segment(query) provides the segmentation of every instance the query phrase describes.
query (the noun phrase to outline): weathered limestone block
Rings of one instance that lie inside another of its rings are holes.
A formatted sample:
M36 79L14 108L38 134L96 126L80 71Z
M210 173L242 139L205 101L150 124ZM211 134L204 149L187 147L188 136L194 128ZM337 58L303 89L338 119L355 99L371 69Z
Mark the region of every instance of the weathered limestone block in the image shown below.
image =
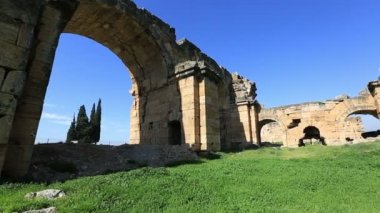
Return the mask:
M1 1L1 13L6 17L10 19L14 19L19 20L24 23L36 23L38 18L39 18L39 13L38 12L40 8L41 4L45 1L38 0L32 1L23 1L9 0L7 1Z
M11 44L7 42L3 41L0 40L0 50L8 50L6 51L0 51L0 66L6 67L11 69L14 70L23 70L26 66L28 58L28 50L24 48L18 46L14 44Z
M28 48L30 48L31 45L33 40L34 29L34 25L30 24L25 24L21 25L18 36L17 45L21 47Z
M14 114L17 102L14 96L12 95L1 93L0 94L0 117L7 115L12 115Z
M21 95L26 77L26 73L22 71L9 71L7 75L5 80L1 88L1 92L12 94L18 97Z
M1 174L3 165L5 161L6 153L7 149L7 145L9 138L10 133L12 126L13 118L16 107L17 102L15 98L11 95L5 94L0 93L0 176Z
M29 168L33 152L33 146L35 145L20 145L9 142L6 155L6 159L4 163L3 173L4 173L9 177L21 177L25 176Z
M13 119L13 115L4 115L0 117L0 145L3 144L7 144L8 142L9 137L12 126Z
M45 190L37 192L31 192L25 195L25 198L28 199L34 199L39 198L51 200L65 197L66 195L64 191L63 190L55 189L48 189L46 190Z
M243 77L236 73L232 74L232 88L231 95L232 93L231 101L232 103L249 102L253 102L255 99L257 95L256 94L256 85L247 79Z
M42 62L47 64L51 64L55 55L55 52L56 48L55 44L50 43L46 42L41 42L37 45L36 49L36 53L37 51L35 58ZM55 39L57 38L55 37L54 37Z
M16 44L18 36L19 30L19 24L15 23L16 22L12 23L8 22L0 21L0 40L11 43L12 44Z

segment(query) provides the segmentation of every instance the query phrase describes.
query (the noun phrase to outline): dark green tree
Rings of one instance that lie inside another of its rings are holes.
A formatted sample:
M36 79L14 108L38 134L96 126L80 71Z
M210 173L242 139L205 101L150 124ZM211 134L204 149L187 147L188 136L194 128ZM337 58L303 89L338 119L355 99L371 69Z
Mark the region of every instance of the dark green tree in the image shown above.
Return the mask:
M96 131L96 113L95 102L92 107L91 113L90 116L90 121L91 131L90 135L92 143L96 143L96 137L95 139Z
M67 133L66 143L70 143L75 140L77 140L76 124L75 116L74 114L73 121L71 123L70 127Z
M93 138L95 143L99 142L100 138L101 130L101 110L102 112L101 103L101 99L99 99L97 105L95 114L94 119L93 130L94 128L93 134Z
M91 143L91 134L92 130L88 117L86 113L86 110L84 105L82 105L79 110L77 118L77 122L76 129L78 141L80 143Z

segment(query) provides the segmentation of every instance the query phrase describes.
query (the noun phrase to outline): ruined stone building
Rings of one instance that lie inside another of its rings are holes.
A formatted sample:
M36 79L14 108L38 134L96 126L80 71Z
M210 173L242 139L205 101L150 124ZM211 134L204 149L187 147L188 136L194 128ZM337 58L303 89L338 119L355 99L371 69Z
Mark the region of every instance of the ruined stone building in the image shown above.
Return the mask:
M277 107L266 109L261 109L259 113L258 133L259 141L278 142L283 142L283 146L296 147L300 145L304 139L317 139L322 140L327 145L339 145L344 144L349 141L361 139L364 130L362 122L360 118L350 116L357 115L371 115L378 118L378 98L377 88L379 85L379 81L369 82L368 88L358 96L352 98L345 96L323 102L313 102L294 105Z
M363 139L362 134L364 131L363 121L362 121L361 117L347 117L344 123L343 133L345 138L342 142L346 141L349 142L356 140ZM274 121L263 126L261 130L261 142L265 142L279 144L283 144L285 132L281 127L280 123ZM309 109L308 104L298 105L303 108L305 108L301 110ZM311 109L311 110L324 113L322 112L326 110L323 108L318 109ZM299 117L303 120L309 119L311 118ZM322 138L324 136L319 132L319 138ZM300 139L305 136L303 135L297 135ZM320 128L320 125L314 124L318 128ZM293 106L288 106L284 108L290 108ZM327 125L327 123L323 123L322 126ZM318 135L317 138L312 139L318 139Z
M328 144L339 143L347 137L344 130L345 118L353 113L368 113L378 117L380 82L372 82L369 87L370 93L357 98L331 101L311 104L305 108L296 107L267 109L262 109L256 100L256 86L248 80L223 68L188 40L177 41L174 29L144 9L139 9L131 0L0 0L0 174L15 177L22 177L28 170L49 79L57 45L61 33L72 33L87 37L107 47L121 59L129 69L133 84L132 93L134 99L130 118L131 122L130 142L134 144L179 145L187 146L196 151L216 151L240 148L247 144L260 144L260 129L268 123L277 122L284 131L284 146L297 146L300 138L304 137L304 130L310 126L318 128ZM314 113L313 109L319 110L324 113Z

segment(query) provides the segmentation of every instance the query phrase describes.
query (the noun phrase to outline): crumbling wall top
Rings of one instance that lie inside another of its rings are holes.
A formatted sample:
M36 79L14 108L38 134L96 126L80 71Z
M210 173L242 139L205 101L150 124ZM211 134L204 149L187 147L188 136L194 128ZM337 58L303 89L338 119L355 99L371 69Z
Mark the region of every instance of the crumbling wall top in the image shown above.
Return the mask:
M231 100L232 103L251 102L255 101L257 95L256 93L257 87L256 89L256 84L245 78L237 73L232 73L231 78L232 76L232 88L230 88L234 91L231 91L232 95Z

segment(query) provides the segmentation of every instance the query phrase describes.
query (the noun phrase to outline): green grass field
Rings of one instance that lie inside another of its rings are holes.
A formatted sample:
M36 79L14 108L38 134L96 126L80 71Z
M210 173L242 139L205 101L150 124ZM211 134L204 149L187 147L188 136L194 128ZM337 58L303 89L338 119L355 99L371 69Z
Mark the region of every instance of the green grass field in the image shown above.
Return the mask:
M0 187L0 212L12 212L54 206L58 208L59 212L380 212L380 142L339 147L310 146L305 148L295 149L266 148L230 154L221 154L221 158L216 160L204 160L198 164L183 165L169 168L145 168L128 172L122 172L101 176L82 178L61 183L55 183L50 185L36 184L17 184L3 183ZM42 190L48 188L56 188L64 190L68 196L60 200L50 201L41 200L29 201L24 199L24 195L28 192Z

